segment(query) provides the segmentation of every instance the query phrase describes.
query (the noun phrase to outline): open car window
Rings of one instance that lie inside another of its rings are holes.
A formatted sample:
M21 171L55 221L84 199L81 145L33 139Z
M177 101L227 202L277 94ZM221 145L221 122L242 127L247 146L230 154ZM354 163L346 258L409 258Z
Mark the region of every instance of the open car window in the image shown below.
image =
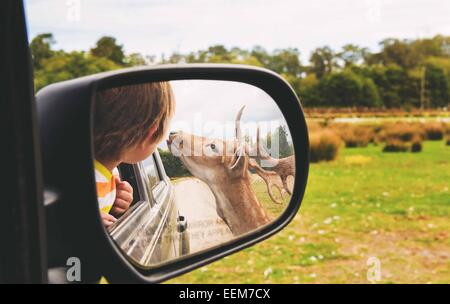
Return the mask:
M158 195L160 187L162 188L163 181L153 154L145 160L134 165L124 164L119 165L118 169L120 174L121 179L129 182L134 190L133 193L133 205L140 201L144 201L149 202L151 206L153 206Z
M155 159L154 154L149 157L143 161L138 164L139 169L145 191L149 197L153 197L154 201L158 203L161 190L162 190L164 182Z
M161 200L160 190L165 183L161 179L159 170L153 154L145 160L134 165L122 165L123 173L130 166L133 170L137 188L139 195L138 201L115 223L108 230L111 236L117 244L134 262L145 265L159 262L163 260L163 255L172 254L175 249L170 231L169 237L161 237L162 232L161 227L167 224L163 204L158 204Z
M156 187L161 180L160 176L159 175L158 168L155 162L155 160L153 154L152 155L143 161L142 164L146 178L148 182L149 188L152 189Z

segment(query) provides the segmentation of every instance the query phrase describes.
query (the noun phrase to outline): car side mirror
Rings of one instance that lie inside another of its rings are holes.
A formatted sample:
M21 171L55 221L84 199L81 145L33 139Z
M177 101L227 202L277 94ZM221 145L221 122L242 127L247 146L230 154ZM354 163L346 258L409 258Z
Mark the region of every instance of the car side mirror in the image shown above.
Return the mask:
M37 108L42 151L45 189L54 196L46 204L48 250L50 268L64 267L68 258L76 257L81 261L83 281L91 281L103 275L109 282L130 282L149 283L160 282L194 269L255 244L277 233L291 221L298 211L305 191L309 166L309 145L307 127L301 104L290 86L278 75L265 69L239 65L221 65L197 64L132 68L98 74L50 85L37 93ZM120 187L124 181L132 188L126 207L115 201L123 192ZM152 144L154 140L162 143L157 151Z

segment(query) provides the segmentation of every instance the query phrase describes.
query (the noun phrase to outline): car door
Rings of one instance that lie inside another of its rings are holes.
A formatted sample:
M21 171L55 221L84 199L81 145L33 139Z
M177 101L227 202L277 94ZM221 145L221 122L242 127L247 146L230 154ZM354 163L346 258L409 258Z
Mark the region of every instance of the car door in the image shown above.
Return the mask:
M131 258L136 263L143 265L157 264L180 255L179 239L177 229L177 211L173 201L173 189L164 172L157 163L154 154L143 161L131 166L133 178L131 179L135 181L134 187L136 192L135 201L130 209L110 229L111 236L118 244ZM121 165L119 170L126 180L131 178L126 172L130 172L128 165Z
M0 251L0 282L11 283L42 283L47 282L47 270L45 232L43 216L43 194L41 181L42 177L40 165L39 150L39 143L36 130L36 109L32 79L31 60L29 51L24 10L22 1L7 0L1 1L0 8L0 57L2 61L0 72L0 134L2 142L0 152L3 161L2 174L0 207L2 211L2 219L0 223L0 237L4 245Z

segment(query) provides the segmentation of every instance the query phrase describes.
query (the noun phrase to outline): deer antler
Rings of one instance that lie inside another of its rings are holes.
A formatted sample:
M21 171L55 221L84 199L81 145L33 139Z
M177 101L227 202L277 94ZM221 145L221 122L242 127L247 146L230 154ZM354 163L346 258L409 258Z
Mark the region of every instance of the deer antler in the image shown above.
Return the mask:
M294 176L295 172L295 159L294 155L279 159L273 158L264 148L261 144L260 139L260 131L258 125L257 132L256 147L249 149L249 156L258 160L264 160L264 162L269 164L271 171L267 171L261 168L263 170L267 172L273 172L277 174L281 179L283 188L290 196L292 193L287 184L287 176Z
M283 194L284 190L283 187L278 184L276 184L277 181L280 182L280 179L278 175L274 172L265 170L258 165L255 160L251 159L249 159L249 167L255 170L256 173L263 179L266 184L268 193L272 201L277 204L283 204L277 200L274 196L272 191L272 187L276 187L279 191L281 196L281 199L284 200Z
M268 193L272 201L278 204L282 204L273 196L272 188L275 187L279 190L282 200L284 200L283 195L284 192L291 194L291 192L287 186L286 177L275 170L281 161L285 160L283 159L279 160L271 157L262 146L260 142L260 131L258 125L257 132L257 140L256 147L250 150L244 142L242 138L241 121L242 114L245 108L245 104L239 111L236 117L235 124L235 132L236 148L235 153L229 169L234 169L238 164L242 158L247 156L244 154L249 154L248 161L249 159L249 168L253 168L259 176L263 179L266 184ZM273 171L264 170L255 160L249 157L256 157L256 158L271 162Z
M242 116L242 114L246 106L244 106L246 105L242 106L237 115L235 121L235 136L239 143L243 142L242 141L242 137L240 121Z
M243 112L246 106L244 105L239 111L236 117L235 124L235 136L237 143L235 154L235 159L236 159L232 165L231 165L230 169L233 169L239 162L241 158L244 154L244 148L242 138L241 127L240 122L242 115Z
M256 152L257 160L264 159L264 160L271 159L271 155L263 148L260 142L260 129L258 125L257 127L257 131L256 148Z

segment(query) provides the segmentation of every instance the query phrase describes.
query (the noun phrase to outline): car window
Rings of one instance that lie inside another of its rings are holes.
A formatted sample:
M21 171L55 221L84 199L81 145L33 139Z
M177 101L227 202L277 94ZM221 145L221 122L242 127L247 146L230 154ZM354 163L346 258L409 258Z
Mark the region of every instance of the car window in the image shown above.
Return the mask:
M157 166L153 155L152 155L140 163L138 163L139 173L141 176L144 188L146 199L150 201L150 198L155 197L155 188L159 185L161 180Z
M156 165L153 155L152 155L146 159L142 162L144 169L145 174L148 180L148 184L150 187L150 189L153 189L160 181L161 180L159 175L158 168Z

